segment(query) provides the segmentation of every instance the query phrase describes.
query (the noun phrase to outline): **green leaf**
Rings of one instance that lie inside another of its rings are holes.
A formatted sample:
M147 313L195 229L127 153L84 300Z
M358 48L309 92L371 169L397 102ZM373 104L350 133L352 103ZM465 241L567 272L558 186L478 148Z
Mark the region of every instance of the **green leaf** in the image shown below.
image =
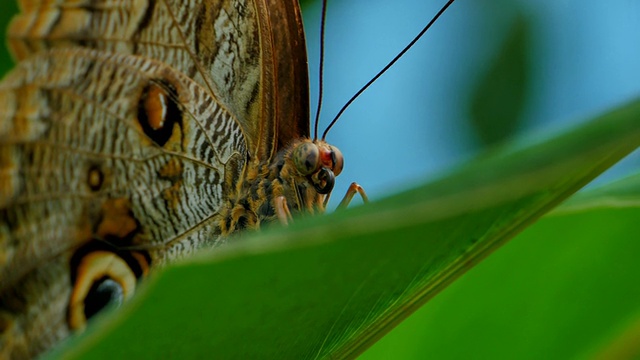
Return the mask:
M513 241L459 280L365 353L362 360L385 359L391 354L404 359L429 357L440 359L485 358L490 359L564 359L573 358L628 359L640 357L640 289L635 285L640 272L638 230L640 215L640 174L623 181L579 194L517 237Z
M15 1L4 1L0 3L0 24L3 24L0 27L0 39L6 39L6 30L7 25L12 17L18 12L17 5ZM12 68L13 64L13 60L12 60L8 50L5 46L0 46L0 78Z
M183 358L209 357L224 358L347 358L356 356L462 274L539 217L638 146L640 142L640 101L635 101L573 130L546 140L529 139L510 144L470 163L438 181L372 204L325 216L300 219L288 228L271 228L167 269L153 277L139 295L120 311L97 323L64 354L65 358L112 358L116 357Z
M470 106L470 115L471 123L475 128L478 135L485 145L492 145L504 141L514 134L522 118L523 109L526 104L530 70L528 64L528 57L527 50L530 46L529 41L529 26L524 16L517 16L500 50L495 56L495 58L481 78L476 86Z

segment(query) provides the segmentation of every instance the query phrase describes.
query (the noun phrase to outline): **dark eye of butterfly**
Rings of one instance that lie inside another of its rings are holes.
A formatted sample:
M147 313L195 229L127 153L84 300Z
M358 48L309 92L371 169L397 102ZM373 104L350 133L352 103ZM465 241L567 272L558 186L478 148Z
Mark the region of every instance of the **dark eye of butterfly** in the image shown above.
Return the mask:
M174 126L181 126L182 111L176 101L177 97L177 92L173 86L161 80L157 80L148 84L143 90L141 98L138 107L138 121L147 136L160 146L164 146L170 139L174 131Z
M305 142L297 146L293 151L293 155L292 157L297 170L303 175L308 175L314 173L320 166L320 152L317 146L313 143L309 142Z
M331 154L332 162L333 165L332 170L335 176L338 176L341 172L344 166L344 160L343 156L341 152L337 147L333 146L329 146L331 150Z
M84 300L84 310L85 318L89 319L101 310L110 305L120 306L124 299L124 291L120 283L108 277L103 277L103 278L93 283L89 291Z
M137 276L127 262L118 255L110 251L101 250L89 252L81 257L75 270L75 278L69 306L69 327L73 329L85 328L87 320L109 305L118 305L133 295L136 286Z
M104 182L105 176L101 170L98 165L94 165L89 168L87 179L87 183L92 191L99 191L102 186Z

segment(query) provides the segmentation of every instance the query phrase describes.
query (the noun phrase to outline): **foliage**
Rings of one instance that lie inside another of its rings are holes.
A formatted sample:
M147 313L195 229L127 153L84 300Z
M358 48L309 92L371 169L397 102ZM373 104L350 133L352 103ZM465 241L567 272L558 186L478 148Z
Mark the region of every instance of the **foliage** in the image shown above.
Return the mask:
M145 289L121 311L110 315L109 321L99 322L81 341L72 343L65 358L112 358L116 356L133 356L191 358L212 354L222 358L347 358L357 355L450 283L536 219L640 144L640 101L636 101L568 132L542 141L534 139L521 140L498 149L462 167L440 180L375 203L322 217L301 218L288 228L271 228L259 234L251 234L226 246L172 267L155 275ZM538 316L535 323L542 334L549 335L548 318ZM542 253L555 254L556 248L545 248ZM542 236L559 231L555 229L545 229ZM465 298L472 308L474 299ZM524 352L528 348L522 347L515 352ZM553 297L557 290L545 293Z

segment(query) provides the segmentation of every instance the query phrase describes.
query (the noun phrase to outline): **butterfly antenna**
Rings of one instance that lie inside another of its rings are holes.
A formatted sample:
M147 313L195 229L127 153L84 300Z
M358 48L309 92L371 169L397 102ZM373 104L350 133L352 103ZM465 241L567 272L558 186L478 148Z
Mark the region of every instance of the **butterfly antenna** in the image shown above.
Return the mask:
M326 11L327 5L327 0L322 0L322 13L321 17L320 38L320 48L319 71L319 93L318 102L315 119L314 137L314 141L317 139L319 118L321 110L323 93L323 78L324 50L325 28Z
M324 140L329 131L334 125L343 113L357 97L358 97L372 84L392 66L415 44L455 0L449 0L432 19L420 32L402 51L381 70L355 94L350 99L341 109L323 133L322 139Z

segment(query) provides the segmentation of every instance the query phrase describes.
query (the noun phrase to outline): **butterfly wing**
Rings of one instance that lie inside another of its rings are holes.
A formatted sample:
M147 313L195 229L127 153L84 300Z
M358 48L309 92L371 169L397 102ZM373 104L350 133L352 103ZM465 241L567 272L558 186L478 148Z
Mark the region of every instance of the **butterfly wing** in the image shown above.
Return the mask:
M126 296L147 268L217 241L219 208L242 174L247 159L266 160L293 138L308 135L306 62L300 17L296 2L236 1L131 1L23 0L21 14L11 23L9 44L20 65L0 83L0 284L0 357L33 356L52 346L92 314L87 298L94 292L114 289L113 278ZM85 268L101 261L83 261L88 256L104 256L109 265L88 276Z
M80 317L90 317L85 308L93 305L84 298L93 284L105 277L118 281L123 288L135 286L135 280L143 274L150 263L156 265L204 246L214 246L217 240L219 209L229 191L233 191L244 166L247 151L240 126L227 111L217 104L199 84L159 62L128 55L111 55L89 50L71 49L45 52L21 62L0 84L0 97L6 106L0 117L0 166L3 185L0 192L0 279L0 317L4 322L3 349L22 344L34 353L66 335L69 330L84 326L84 318L70 318L76 297L82 306ZM86 255L107 252L118 259L123 267L91 270L93 264L82 262Z
M109 52L138 55L158 60L183 73L208 89L216 100L233 114L242 125L252 158L263 160L270 159L275 152L296 138L309 136L308 83L306 49L299 6L296 0L213 1L153 0L124 1L104 0L87 1L67 0L21 0L22 14L14 19L8 31L9 45L18 60L47 48L75 46L87 47Z

